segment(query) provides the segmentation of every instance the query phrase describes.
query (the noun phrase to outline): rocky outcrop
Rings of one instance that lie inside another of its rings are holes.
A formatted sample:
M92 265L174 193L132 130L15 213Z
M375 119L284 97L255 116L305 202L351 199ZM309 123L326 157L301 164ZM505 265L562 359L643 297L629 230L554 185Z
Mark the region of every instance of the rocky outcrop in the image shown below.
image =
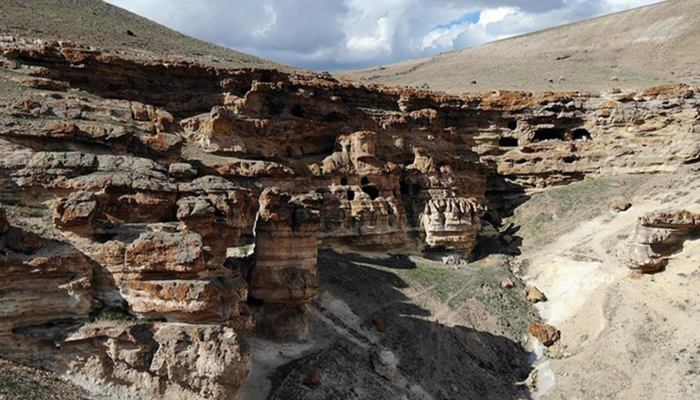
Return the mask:
M234 329L224 326L168 323L155 323L99 322L83 326L66 337L58 358L68 361L60 367L68 371L67 376L91 391L119 398L155 398L193 400L217 398L236 400L236 392L247 376L249 356Z
M700 237L700 213L683 210L681 211L661 211L648 214L640 218L633 232L619 249L619 257L632 269L639 270L646 273L658 272L667 266L671 256L681 251L685 242Z
M260 197L260 209L258 213L255 228L255 265L250 275L250 286L251 296L267 303L282 303L286 304L307 303L316 296L319 286L317 232L320 226L321 217L320 208L321 197L316 194L294 197L275 188L267 188Z

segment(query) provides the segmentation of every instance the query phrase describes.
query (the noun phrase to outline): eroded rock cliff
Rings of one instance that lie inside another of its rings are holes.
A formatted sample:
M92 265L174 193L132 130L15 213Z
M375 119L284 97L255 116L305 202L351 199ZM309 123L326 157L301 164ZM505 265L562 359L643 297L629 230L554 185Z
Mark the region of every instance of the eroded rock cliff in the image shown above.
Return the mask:
M319 287L317 251L324 248L413 252L442 250L469 253L474 247L488 211L506 208L527 192L600 175L665 171L700 159L698 103L694 89L684 86L658 88L639 93L548 93L540 95L501 93L458 96L337 81L327 75L300 76L259 69L221 69L183 62L138 61L66 44L14 42L0 45L4 74L20 86L12 96L0 99L0 203L37 210L30 219L0 213L0 281L3 285L0 341L11 359L60 371L93 391L179 399L232 398L246 377L248 352L240 339L254 324L249 301L259 307L299 306L312 300ZM244 256L232 261L231 248ZM489 213L491 223L498 224L498 214Z

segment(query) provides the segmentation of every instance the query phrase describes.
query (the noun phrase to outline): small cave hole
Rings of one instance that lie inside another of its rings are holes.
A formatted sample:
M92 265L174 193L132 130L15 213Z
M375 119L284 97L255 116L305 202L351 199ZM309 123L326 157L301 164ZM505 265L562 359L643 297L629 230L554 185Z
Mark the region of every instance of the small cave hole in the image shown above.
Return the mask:
M563 156L561 160L565 163L570 164L574 163L577 159L577 157L573 156L565 156L564 158Z
M344 177L345 178L341 178L340 184L343 186L347 186L348 184L348 179Z
M241 88L238 92L238 93L240 96L244 96L251 91L252 91L253 87L252 86L252 82L251 82L247 84L241 87Z
M499 140L499 146L502 147L518 147L518 140L517 138L509 137L501 137Z
M509 120L507 123L507 125L508 129L512 130L516 130L518 126L518 124L516 120Z
M368 195L372 200L375 200L380 197L380 191L376 188L372 186L363 186L362 191Z
M536 131L532 141L535 142L540 142L553 140L557 140L562 141L566 140L566 135L565 130L561 129L553 128L549 128L545 129L540 129Z
M249 306L254 307L261 307L265 304L264 300L251 297L248 297L247 302Z
M369 185L370 183L369 179L367 177L363 177L361 180L361 185L364 186Z
M291 114L295 117L299 118L303 118L305 117L305 113L301 105L294 105L291 110Z
M413 196L417 196L420 192L420 186L418 185L411 185L411 195Z
M262 74L260 78L260 82L264 83L268 83L272 82L272 76L267 72L266 72Z
M351 191L347 191L347 197L348 201L353 201L355 198L355 192L350 190Z
M572 132L572 139L575 141L588 141L592 140L592 137L589 131L585 129L577 129Z
M114 239L117 235L118 234L112 233L103 233L95 235L95 241L101 244L104 244Z

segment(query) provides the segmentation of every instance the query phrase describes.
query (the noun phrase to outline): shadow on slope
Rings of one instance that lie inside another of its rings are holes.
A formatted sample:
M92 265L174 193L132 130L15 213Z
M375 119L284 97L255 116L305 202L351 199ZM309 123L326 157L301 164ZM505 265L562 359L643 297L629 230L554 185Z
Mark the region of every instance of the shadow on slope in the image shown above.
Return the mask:
M319 254L323 293L310 309L311 335L315 343L314 348L303 357L278 369L272 377L272 388L269 399L511 399L519 394L524 399L529 398L516 383L525 380L531 369L527 361L529 355L520 344L511 339L459 325L464 322L457 313L443 310L429 310L422 300L426 293L413 295L411 284L398 275L399 271L405 271L406 263L399 260L398 269L392 268L392 259L378 259L350 254L342 254L326 251ZM378 350L391 350L398 358L398 377L393 383L376 374L373 368L372 357ZM320 379L316 385L303 384L314 367L320 371Z

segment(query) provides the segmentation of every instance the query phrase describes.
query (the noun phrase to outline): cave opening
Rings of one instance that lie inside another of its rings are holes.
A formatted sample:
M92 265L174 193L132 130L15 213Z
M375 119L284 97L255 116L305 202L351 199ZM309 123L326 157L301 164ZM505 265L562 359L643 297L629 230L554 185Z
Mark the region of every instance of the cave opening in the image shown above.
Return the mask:
M502 147L518 147L518 140L517 138L509 137L501 137L499 140L499 146Z
M361 180L361 185L364 186L369 185L370 183L369 179L367 177L363 177Z
M99 243L104 244L110 241L115 239L117 235L116 233L101 233L96 235L95 236L95 241Z
M301 105L296 104L298 105L294 105L291 110L291 114L295 117L300 118L305 118L305 113Z
M543 129L539 129L535 132L532 142L540 142L553 140L566 141L566 134L565 130L556 128L547 128Z
M348 183L348 179L346 177L342 177L340 182L342 186L347 186Z
M508 129L512 130L516 130L518 126L518 124L517 120L509 120L507 123L507 125Z
M592 137L589 131L585 129L581 128L582 129L577 129L572 132L572 139L575 141L588 141L592 140Z
M404 182L401 182L400 185L400 193L403 195L409 195L410 193L410 185Z
M375 200L380 197L380 191L376 187L370 186L363 186L362 191L368 195L372 200Z
M260 82L265 83L271 83L272 81L272 77L270 73L266 72L262 74L260 78Z
M351 190L347 191L347 197L348 201L353 201L355 198L355 192Z

